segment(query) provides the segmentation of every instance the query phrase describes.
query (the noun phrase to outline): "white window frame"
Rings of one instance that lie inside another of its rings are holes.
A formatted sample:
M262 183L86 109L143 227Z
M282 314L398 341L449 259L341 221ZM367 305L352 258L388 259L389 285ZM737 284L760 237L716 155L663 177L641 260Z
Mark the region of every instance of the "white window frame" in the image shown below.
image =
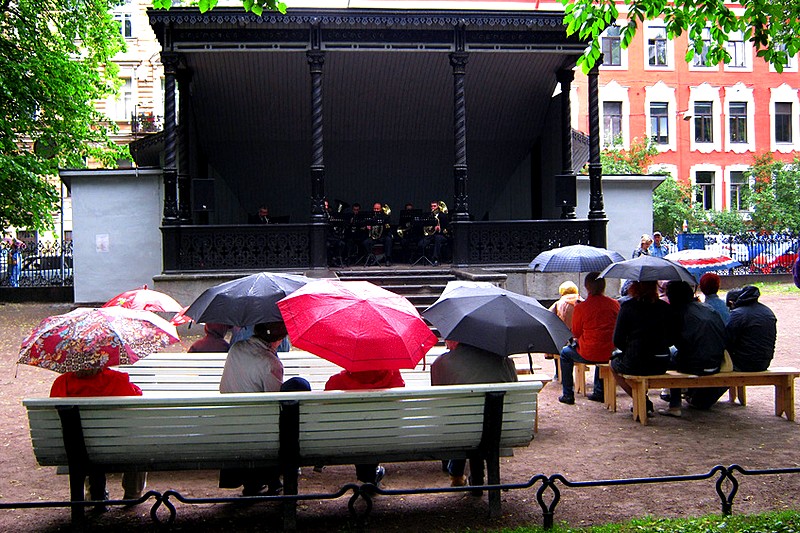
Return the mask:
M743 185L748 185L752 182L752 178L748 174L750 167L746 165L732 165L725 168L725 181L727 190L726 199L727 204L726 209L739 213L748 213L752 211L752 207L748 206L744 209L734 209L732 202L732 192L733 186L732 177L733 173L740 172L744 174L746 183ZM741 200L741 193L738 194Z
M117 94L111 97L108 109L108 116L113 120L117 122L130 122L135 108L136 99L135 96L135 79L132 74L120 73L120 77L122 83Z
M752 43L744 39L741 31L734 31L729 35L729 39L725 46L726 49L732 58L731 62L724 65L724 71L747 72L752 72L753 66L753 52ZM740 47L742 50L742 65L737 65L733 63L733 58L735 58L734 49L735 45L730 43L741 43Z
M710 27L702 28L704 45L703 50L700 54L696 53L688 66L690 71L701 71L705 72L714 71L718 71L719 69L718 65L706 64L707 60L707 53L711 46ZM687 46L691 46L691 42L689 42Z
M652 21L645 24L643 35L643 45L644 55L643 53L644 70L653 71L674 70L674 40L666 38L666 29L663 21ZM666 50L666 65L649 65L649 41L651 36L658 31L663 31L665 40Z
M658 81L654 86L645 86L645 99L644 106L646 135L648 139L652 138L653 134L651 126L650 104L656 102L666 102L668 107L668 126L669 136L668 143L664 144L657 144L658 152L676 151L678 133L676 115L672 110L677 110L676 88L669 86L662 81Z
M628 87L624 87L615 81L612 81L607 84L599 88L600 112L600 124L604 124L604 118L602 115L604 102L622 102L621 132L622 142L622 148L626 150L630 148L630 102L628 94ZM605 132L601 131L603 146L608 146L613 140L604 138Z
M621 71L628 70L628 51L626 48L622 48L621 43L621 37L619 37L619 41L620 65L608 65L602 64L599 66L601 70L607 70L611 71L616 70ZM625 23L625 21L617 21L617 25L608 27L601 36L601 50L602 52L604 41L602 41L608 37L607 33L613 28L619 29L621 32L621 28Z
M619 129L618 136L620 140L624 138L622 129L623 121L623 101L608 100L601 103L601 112L603 136L603 146L606 147L612 146L617 136L613 135L609 135L606 126L606 119L607 117L606 112L607 104L615 103L619 105Z
M113 18L120 23L120 31L123 37L127 40L136 38L134 19L134 8L132 0L125 0L122 4L113 9ZM125 23L127 22L130 27L130 35L126 35Z
M769 106L770 122L770 149L774 152L785 153L789 153L800 150L800 100L798 97L798 89L792 87L785 83L778 87L770 89L771 93ZM792 142L788 143L784 142L778 143L775 137L775 127L776 123L775 108L776 103L792 103L792 115L791 119L792 133Z
M739 154L755 152L756 144L755 113L755 101L753 88L739 82L733 86L724 88L725 96L724 100L725 126L724 130L725 132L724 151L731 152ZM730 140L730 102L743 102L747 104L747 143L732 143Z
M690 96L688 104L688 110L692 115L694 114L695 102L706 102L710 101L712 104L712 142L696 142L695 127L695 120L693 116L689 121L690 127L690 150L702 153L709 153L722 150L722 138L723 138L721 126L722 114L722 103L720 97L720 88L712 86L708 83L704 82L699 86L690 88Z
M722 185L721 181L723 174L722 169L719 165L703 164L691 166L690 173L690 180L692 188L692 202L696 202L696 194L695 189L697 185L697 174L706 172L713 173L714 177L712 185L713 188L712 197L712 207L709 211L718 210L718 206L722 205Z
M788 64L783 68L783 73L792 72L798 72L798 59L797 55L788 57ZM769 68L771 72L777 72L774 67L770 64ZM776 45L776 49L782 49L785 48L781 45Z

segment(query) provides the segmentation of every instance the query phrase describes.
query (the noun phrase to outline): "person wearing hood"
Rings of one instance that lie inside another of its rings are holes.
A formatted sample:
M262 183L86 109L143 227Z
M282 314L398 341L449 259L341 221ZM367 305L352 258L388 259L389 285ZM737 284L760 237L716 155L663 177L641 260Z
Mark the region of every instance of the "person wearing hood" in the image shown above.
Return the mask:
M559 287L560 298L549 307L549 310L557 315L567 326L571 330L572 328L573 316L576 303L583 301L579 294L579 290L576 284L571 281L565 281ZM559 376L558 371L558 361L555 364L555 376L557 380ZM552 359L555 358L551 355L545 358Z
M379 370L352 372L345 370L330 377L326 383L325 390L354 390L377 389L404 387L405 383L399 370L394 369L390 370ZM357 479L363 483L372 483L378 486L385 474L385 468L377 463L355 464Z
M767 370L774 355L777 334L777 318L770 308L759 302L760 292L758 288L749 285L742 288L734 302L729 321L726 327L728 338L728 348L735 371L753 372Z
M224 338L230 328L227 324L210 323L206 323L204 327L205 336L194 342L187 351L188 353L205 352L228 352L230 345Z

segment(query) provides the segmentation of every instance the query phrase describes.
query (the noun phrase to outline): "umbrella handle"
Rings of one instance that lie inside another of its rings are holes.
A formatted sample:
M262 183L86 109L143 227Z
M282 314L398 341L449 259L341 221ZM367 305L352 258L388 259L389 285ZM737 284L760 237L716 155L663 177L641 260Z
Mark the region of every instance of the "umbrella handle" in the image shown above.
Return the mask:
M530 374L534 374L533 367L531 351L532 345L529 345L528 350L528 354L529 364Z

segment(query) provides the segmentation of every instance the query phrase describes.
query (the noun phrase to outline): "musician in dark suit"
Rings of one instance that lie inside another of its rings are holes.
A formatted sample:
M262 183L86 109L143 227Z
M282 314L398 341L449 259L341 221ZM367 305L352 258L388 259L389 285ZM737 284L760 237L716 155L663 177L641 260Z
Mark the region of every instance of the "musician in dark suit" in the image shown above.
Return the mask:
M392 255L393 237L390 222L390 215L391 211L388 205L383 205L379 202L374 203L371 217L367 221L366 229L368 236L362 243L368 254L374 255L373 251L375 244L382 243L384 246L384 259L386 266L392 266Z
M256 214L248 216L248 223L253 224L270 224L270 216L268 207L262 205L258 210Z
M331 213L328 200L324 199L324 207L325 217L328 224L326 239L328 262L330 266L345 266L345 257L347 245L344 239L347 224L341 213Z
M438 266L441 255L442 248L446 242L449 231L449 219L446 206L443 201L437 202L433 200L430 204L431 211L428 220L425 224L422 238L419 242L419 253L424 256L424 251L429 245L433 244L433 251L432 262L433 266Z

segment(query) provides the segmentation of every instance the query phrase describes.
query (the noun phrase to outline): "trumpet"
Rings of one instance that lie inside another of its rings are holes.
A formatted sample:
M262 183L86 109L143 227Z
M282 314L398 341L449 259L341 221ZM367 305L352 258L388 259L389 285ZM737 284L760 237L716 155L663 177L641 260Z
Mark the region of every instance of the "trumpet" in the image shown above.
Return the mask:
M435 220L435 225L427 226L423 228L423 232L424 236L431 236L441 229L439 216L441 212L443 214L448 214L448 209L444 201L440 200L437 205L437 210L433 211L432 213Z

